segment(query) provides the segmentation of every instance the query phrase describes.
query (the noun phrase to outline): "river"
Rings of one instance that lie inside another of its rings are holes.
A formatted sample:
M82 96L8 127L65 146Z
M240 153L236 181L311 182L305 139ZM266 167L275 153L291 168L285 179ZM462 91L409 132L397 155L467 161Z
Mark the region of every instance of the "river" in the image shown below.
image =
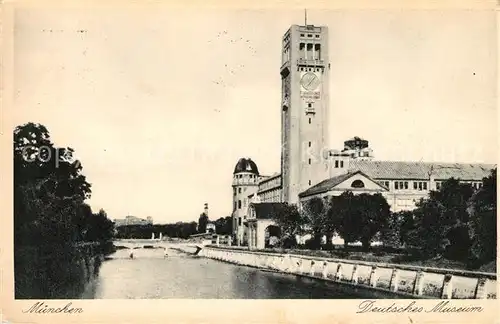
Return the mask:
M111 255L102 263L97 276L89 285L81 298L108 299L144 299L189 298L257 299L312 299L373 298L373 294L352 288L290 275L264 271L253 268L235 265L179 252L169 249L169 255L165 259L163 249L147 249L142 248L133 250L127 249L119 250ZM135 253L133 260L129 256L131 252Z

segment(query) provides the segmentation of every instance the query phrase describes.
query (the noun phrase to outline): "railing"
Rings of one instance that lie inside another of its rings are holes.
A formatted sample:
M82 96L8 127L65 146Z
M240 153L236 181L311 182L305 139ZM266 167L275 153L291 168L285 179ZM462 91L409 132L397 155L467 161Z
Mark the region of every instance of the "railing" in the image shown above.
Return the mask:
M489 273L457 270L384 263L376 263L363 261L315 257L301 255L260 252L256 252L243 249L211 247L206 247L202 252L204 256L219 260L253 267L271 269L281 272L314 278L344 284L352 285L411 297L424 298L440 298L445 299L456 298L460 299L469 298L481 299L490 298L496 298L496 273Z

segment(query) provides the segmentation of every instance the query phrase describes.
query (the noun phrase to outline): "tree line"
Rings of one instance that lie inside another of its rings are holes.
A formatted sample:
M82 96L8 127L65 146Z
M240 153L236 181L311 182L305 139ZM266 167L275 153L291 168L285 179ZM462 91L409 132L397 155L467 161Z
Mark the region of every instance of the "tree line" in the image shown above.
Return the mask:
M287 248L296 246L296 235L311 234L312 238L306 244L308 248L315 249L322 247L322 238L326 236L325 248L331 248L331 239L335 233L344 240L344 246L357 241L361 242L364 250L368 250L372 242L376 240L382 241L385 246L410 250L424 258L443 257L448 259L466 262L477 266L496 259L496 169L493 169L488 177L484 178L482 187L476 190L471 185L452 178L444 182L439 190L431 191L427 197L420 200L413 211L392 212L385 198L380 194L362 194L356 195L348 190L339 196L320 198L316 197L304 202L299 209L296 205L284 204L280 210L272 215L282 234L280 241L281 246Z
M104 242L110 240L113 236L114 225L103 209L95 213L85 201L91 196L91 185L83 174L81 162L73 159L74 149L67 147L57 147L52 143L49 132L44 125L32 123L28 123L15 128L13 141L14 175L14 232L15 248L26 246L51 245L69 245L81 242Z
M119 239L150 239L153 232L156 238L158 238L160 232L165 237L188 239L192 235L206 233L207 224L211 222L205 213L202 213L198 219L198 223L194 221L190 222L179 222L166 224L136 225L117 226L115 237ZM216 228L215 233L222 235L231 235L232 231L231 224L231 216L226 217L221 217L213 222Z

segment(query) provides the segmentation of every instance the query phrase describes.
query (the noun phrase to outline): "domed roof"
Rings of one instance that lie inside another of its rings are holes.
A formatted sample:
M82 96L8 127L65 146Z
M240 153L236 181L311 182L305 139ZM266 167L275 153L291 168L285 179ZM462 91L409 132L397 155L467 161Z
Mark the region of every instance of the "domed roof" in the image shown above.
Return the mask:
M239 173L242 172L250 172L259 175L259 172L256 164L249 158L240 158L235 166L233 174Z

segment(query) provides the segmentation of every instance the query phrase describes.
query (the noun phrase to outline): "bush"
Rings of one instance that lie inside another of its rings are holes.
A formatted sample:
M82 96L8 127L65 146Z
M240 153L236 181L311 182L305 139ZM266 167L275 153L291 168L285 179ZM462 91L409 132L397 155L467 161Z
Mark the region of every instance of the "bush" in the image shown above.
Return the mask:
M316 239L312 238L310 239L309 239L305 242L304 246L306 249L315 250L319 249L321 245L321 242Z
M296 236L291 236L293 237L287 237L283 239L282 246L285 249L289 249L296 248L297 246L297 241L295 237Z

